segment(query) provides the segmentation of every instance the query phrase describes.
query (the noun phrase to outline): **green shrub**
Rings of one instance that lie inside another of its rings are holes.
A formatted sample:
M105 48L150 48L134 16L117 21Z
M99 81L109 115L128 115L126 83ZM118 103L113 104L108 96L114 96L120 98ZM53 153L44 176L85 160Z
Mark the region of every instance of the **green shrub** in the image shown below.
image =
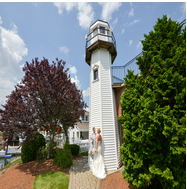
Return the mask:
M82 154L84 156L88 156L88 152L81 152L83 153L79 153Z
M74 155L78 155L80 150L80 146L75 144L70 144L69 146L72 154Z
M121 97L121 110L122 116L117 119L122 123L125 143L123 143L120 149L122 162L125 168L122 174L129 184L142 189L146 188L157 189L163 188L166 189L186 189L186 29L182 29L182 25L164 16L163 19L158 19L158 23L154 26L154 30L149 33L142 42L143 46L142 56L137 58L137 63L139 66L141 78L137 75L133 75L133 72L129 70L125 80L125 89Z
M38 162L41 162L46 160L48 153L47 148L46 150L44 146L43 146L40 148L39 149L36 154L36 158Z
M3 136L7 134L6 133L4 130L2 133Z
M68 141L67 143L66 141L63 147L64 150L69 149L70 149Z
M32 136L28 136L22 145L21 154L21 158L23 163L25 163L36 159L36 154L40 147L44 146L45 148L45 139L43 135L37 132L34 132ZM33 138L32 140L30 139Z
M56 149L56 155L54 159L54 163L59 167L64 168L69 167L73 164L71 151L69 149L65 150L61 149Z

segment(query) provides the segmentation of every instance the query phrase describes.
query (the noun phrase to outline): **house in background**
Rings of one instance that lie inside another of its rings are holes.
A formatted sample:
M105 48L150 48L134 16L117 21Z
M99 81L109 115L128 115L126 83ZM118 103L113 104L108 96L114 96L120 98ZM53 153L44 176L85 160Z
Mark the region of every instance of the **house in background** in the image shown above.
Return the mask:
M83 139L84 140L89 139L89 113L90 112L86 111L84 117L81 116L80 118L82 122L82 123L79 122L75 123L74 128L70 128L68 129L69 143L72 144L76 141L79 140Z

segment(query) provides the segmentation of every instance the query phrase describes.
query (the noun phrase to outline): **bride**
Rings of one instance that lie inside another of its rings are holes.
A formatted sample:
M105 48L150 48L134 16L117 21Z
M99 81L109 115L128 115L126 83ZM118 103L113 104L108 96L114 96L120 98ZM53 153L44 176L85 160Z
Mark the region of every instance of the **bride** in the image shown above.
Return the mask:
M96 140L96 151L94 156L93 169L92 167L93 176L94 174L97 178L102 179L106 178L106 174L105 169L104 161L103 157L101 153L102 153L101 142L102 144L102 138L100 134L101 131L99 127L97 130L97 134L98 133Z

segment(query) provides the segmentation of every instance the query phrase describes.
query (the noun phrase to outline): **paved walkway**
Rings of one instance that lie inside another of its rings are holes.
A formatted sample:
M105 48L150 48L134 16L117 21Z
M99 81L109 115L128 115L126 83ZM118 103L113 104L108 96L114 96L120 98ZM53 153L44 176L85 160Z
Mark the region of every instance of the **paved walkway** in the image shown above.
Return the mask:
M88 158L89 157L86 156L73 160L73 164L71 167L70 172L70 180L68 189L99 189L100 183L100 179L99 179L93 175L89 168L88 163Z

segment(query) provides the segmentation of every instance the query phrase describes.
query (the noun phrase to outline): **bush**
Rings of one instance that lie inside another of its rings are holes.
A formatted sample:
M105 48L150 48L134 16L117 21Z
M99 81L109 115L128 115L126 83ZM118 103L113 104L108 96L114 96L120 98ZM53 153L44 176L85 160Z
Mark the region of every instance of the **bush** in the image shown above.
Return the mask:
M83 153L79 153L82 154L84 156L88 156L88 152L81 152Z
M54 159L54 164L55 162L57 166L63 168L69 167L73 164L71 151L69 149L65 150L61 149L56 149L56 155Z
M63 147L64 150L69 149L70 149L69 143L67 142L66 141Z
M122 124L124 131L124 142L120 149L122 162L125 168L122 174L129 184L142 189L147 188L155 189L159 188L170 189L186 189L186 100L186 29L182 29L182 25L164 16L163 19L158 19L157 23L154 27L155 31L151 31L142 42L143 46L142 56L137 58L137 63L139 66L141 78L137 75L133 75L133 72L129 70L128 74L125 79L125 89L121 97L121 110L122 116L118 119Z
M78 155L80 150L80 146L75 144L70 144L69 146L72 154L74 155Z
M38 162L41 162L46 160L48 153L47 148L46 150L44 146L43 146L40 148L39 149L36 154L36 158Z
M32 136L27 137L23 144L22 143L21 156L22 162L25 163L36 159L36 154L40 147L41 148L42 146L45 147L45 139L43 135L37 132L34 132ZM32 140L30 139L33 138Z

